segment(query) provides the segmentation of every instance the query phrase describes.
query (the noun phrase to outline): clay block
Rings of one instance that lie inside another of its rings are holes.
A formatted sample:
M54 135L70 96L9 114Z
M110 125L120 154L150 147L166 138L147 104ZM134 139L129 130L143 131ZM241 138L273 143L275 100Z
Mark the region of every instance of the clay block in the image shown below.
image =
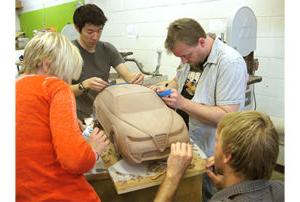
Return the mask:
M143 86L133 84L111 85L98 94L94 102L94 109L97 119L100 123L117 150L123 158L130 162L136 163L140 163L144 161L151 160L162 159L168 157L171 143L179 141L182 142L189 142L189 137L187 128L182 118L173 109L169 108L153 90Z

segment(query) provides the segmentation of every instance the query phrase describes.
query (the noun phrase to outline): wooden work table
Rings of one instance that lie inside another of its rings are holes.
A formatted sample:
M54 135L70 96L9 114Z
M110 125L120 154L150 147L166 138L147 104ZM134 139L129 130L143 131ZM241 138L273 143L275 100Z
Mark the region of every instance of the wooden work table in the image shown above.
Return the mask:
M158 190L159 186L150 187L148 188L135 191L122 194L117 194L113 182L109 179L94 179L96 180L90 179L89 181L91 185L92 185L99 196L102 202L152 202ZM190 202L202 202L202 196L201 192L202 188L202 175L197 175L192 177L186 178L181 181L175 196L174 198L174 202L181 202L185 201Z
M160 161L162 160L146 162L141 164L133 165L128 163L119 157L116 153L113 146L110 145L109 149L102 157L102 161L98 162L96 167L90 172L86 173L86 177L100 197L103 202L115 201L118 202L128 201L133 202L153 201L159 186L165 177L166 160ZM174 201L201 201L202 197L201 193L202 187L202 174L205 170L205 156L201 150L193 143L193 160L179 186L175 196ZM105 169L106 166L109 169Z

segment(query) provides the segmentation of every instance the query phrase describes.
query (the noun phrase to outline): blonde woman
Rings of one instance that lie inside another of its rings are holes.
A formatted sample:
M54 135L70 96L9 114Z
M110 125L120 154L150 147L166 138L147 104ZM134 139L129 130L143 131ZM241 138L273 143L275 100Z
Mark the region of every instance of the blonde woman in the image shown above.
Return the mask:
M35 35L25 48L24 57L24 73L16 80L16 201L101 201L96 193L86 180L83 174L93 168L98 157L106 148L109 142L101 130L95 128L87 143L82 136L77 122L75 98L73 93L69 85L72 79L76 79L80 76L82 64L82 59L78 50L67 38L58 33L53 33L52 32Z

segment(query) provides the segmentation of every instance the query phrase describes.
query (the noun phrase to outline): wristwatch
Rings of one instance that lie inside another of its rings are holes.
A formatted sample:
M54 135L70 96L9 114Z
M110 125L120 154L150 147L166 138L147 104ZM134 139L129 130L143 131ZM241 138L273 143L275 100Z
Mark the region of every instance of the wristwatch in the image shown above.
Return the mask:
M81 82L77 85L79 85L79 90L85 92L89 91L88 90L88 89L84 87L82 82Z

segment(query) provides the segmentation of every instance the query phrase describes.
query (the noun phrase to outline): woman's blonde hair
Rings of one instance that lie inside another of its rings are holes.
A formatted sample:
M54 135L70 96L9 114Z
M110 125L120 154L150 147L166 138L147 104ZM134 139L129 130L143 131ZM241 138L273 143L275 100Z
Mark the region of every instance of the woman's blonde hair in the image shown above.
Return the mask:
M23 64L25 73L34 73L38 69L42 67L44 61L48 61L49 65L47 73L49 75L56 76L62 79L68 83L71 83L72 78L76 80L79 78L82 68L82 58L77 47L72 44L68 38L63 35L59 33L53 32L47 32L45 33L40 33L33 37L28 43L25 48Z
M217 132L220 138L222 149L225 154L231 154L230 165L233 170L241 174L249 180L262 179L270 179L272 171L276 163L279 151L279 137L269 116L264 113L253 111L245 111L243 112L237 112L231 113L225 116L218 125Z

